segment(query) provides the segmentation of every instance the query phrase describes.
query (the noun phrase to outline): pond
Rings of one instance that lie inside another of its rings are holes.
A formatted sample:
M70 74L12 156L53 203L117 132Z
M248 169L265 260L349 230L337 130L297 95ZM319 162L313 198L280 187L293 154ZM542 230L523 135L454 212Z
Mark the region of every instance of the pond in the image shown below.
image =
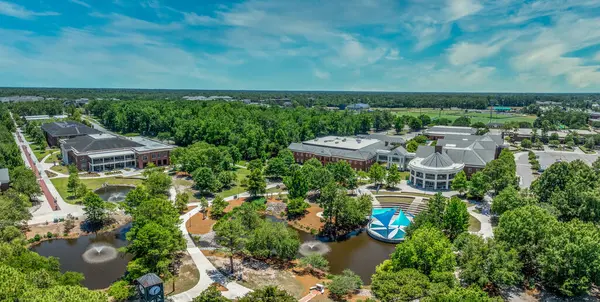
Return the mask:
M389 259L391 253L393 253L396 245L383 242L374 239L369 236L366 231L360 231L344 240L336 241L329 241L306 232L294 229L298 232L301 242L312 244L315 242L326 245L323 256L329 261L330 273L335 274L339 274L345 269L349 269L359 275L365 284L370 284L372 275L375 273L376 266L380 264L385 260ZM270 220L277 221L282 221L279 219L271 216L267 216Z
M130 255L126 255L118 252L117 249L126 245L125 234L132 225L128 224L114 231L95 235L87 235L72 239L58 239L45 241L31 248L31 250L43 256L47 257L51 256L59 258L61 272L69 271L80 272L86 277L82 284L90 289L100 289L108 287L112 283L124 275L127 264L131 259Z
M97 194L105 201L112 202L120 202L124 200L128 192L134 189L134 186L112 185L108 185L93 191Z

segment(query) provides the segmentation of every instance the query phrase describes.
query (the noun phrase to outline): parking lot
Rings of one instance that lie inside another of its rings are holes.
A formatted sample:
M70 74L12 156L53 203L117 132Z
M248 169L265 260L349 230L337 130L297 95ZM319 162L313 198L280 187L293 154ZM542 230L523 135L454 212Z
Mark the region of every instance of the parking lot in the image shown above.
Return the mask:
M563 161L570 162L576 160L581 160L590 166L598 158L598 154L586 154L577 149L577 151L570 152L564 151L553 151L548 149L544 151L534 151L542 168L547 168L557 161ZM518 153L516 158L517 168L517 175L521 177L520 187L529 187L534 179L533 171L531 171L531 166L528 161L527 152Z

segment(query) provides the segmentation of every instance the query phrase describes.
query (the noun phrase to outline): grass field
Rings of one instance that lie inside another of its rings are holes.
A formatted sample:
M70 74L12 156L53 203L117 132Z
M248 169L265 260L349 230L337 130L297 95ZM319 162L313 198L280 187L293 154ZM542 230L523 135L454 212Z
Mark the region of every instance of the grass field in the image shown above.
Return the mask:
M57 152L52 153L52 155L47 158L45 162L47 163L60 162L60 160L58 158L59 154L60 156L60 151L55 151Z
M121 178L112 177L108 178L103 178L81 179L81 182L85 184L89 190L95 190L101 187L105 183L113 185L138 185L142 183L142 179L137 179ZM51 179L52 182L61 196L66 202L71 203L78 203L82 200L74 198L67 188L68 178L64 177L65 178L57 178Z
M60 165L55 165L57 166L52 166L50 169L53 171L58 172L64 174L69 174L68 167Z
M451 110L447 109L440 111L439 109L427 108L381 108L384 110L388 110L398 115L405 115L417 117L424 113L432 118L445 118L453 121L459 117L466 115L471 117L471 123L482 122L486 124L490 122L490 116L489 111L483 110L481 111L482 113L471 112L465 113L464 110ZM501 114L494 112L492 116L492 122L496 123L517 122L528 122L532 123L536 120L536 115L525 115L517 113Z
M250 174L250 170L243 168L237 168L236 173L236 178L235 185L228 189L229 190L222 191L217 194L218 195L224 198L238 194L242 193L243 192L247 189L241 186L241 181L245 178Z
M399 197L391 196L376 196L377 200L381 203L405 203L409 204L413 202L415 198L407 197L397 196Z

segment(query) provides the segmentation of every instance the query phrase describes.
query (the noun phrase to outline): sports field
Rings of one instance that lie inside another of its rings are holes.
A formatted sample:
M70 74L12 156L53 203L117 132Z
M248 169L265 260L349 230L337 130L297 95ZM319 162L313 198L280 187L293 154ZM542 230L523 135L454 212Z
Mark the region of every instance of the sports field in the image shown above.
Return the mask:
M490 122L490 114L489 110L482 110L479 112L465 112L465 110L456 110L444 109L444 110L429 108L378 108L384 110L388 110L399 115L405 115L417 117L423 114L429 115L432 119L440 117L441 118L446 118L453 121L459 117L465 115L470 117L472 123L478 122L482 122L486 124ZM536 115L526 115L518 113L499 113L493 112L491 122L495 123L518 122L528 122L532 123L536 120Z

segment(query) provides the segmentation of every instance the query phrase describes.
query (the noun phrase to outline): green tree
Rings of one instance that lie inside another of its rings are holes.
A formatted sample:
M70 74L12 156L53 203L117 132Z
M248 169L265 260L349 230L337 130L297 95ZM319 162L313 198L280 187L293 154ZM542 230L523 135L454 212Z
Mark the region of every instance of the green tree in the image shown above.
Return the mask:
M397 164L392 164L388 172L386 179L387 186L391 188L395 187L398 183L400 183L402 175L401 174L398 169L398 168Z
M224 187L228 188L232 186L235 183L236 175L234 172L230 171L221 171L218 175L218 182Z
M552 230L554 229L557 222L556 218L546 210L536 206L531 205L518 208L504 213L500 218L498 225L494 231L495 238L501 242L505 242L510 248L514 248L519 254L519 257L523 263L525 272L537 272L538 267L537 256L545 249L545 239L552 234Z
M469 212L468 214L466 203L454 196L450 200L445 210L444 217L444 228L448 238L452 241L459 235L467 231L469 224Z
M306 202L305 202L303 198L293 198L288 201L286 209L288 219L293 219L304 216L306 212L306 210L311 206Z
M24 194L29 197L30 200L41 194L41 190L36 177L32 170L29 169L24 166L19 166L10 171L11 187L18 192Z
M531 204L535 202L532 198L529 198L520 194L518 190L511 186L504 189L495 197L491 206L491 211L500 217L504 212L515 209L519 207Z
M420 144L413 140L409 140L406 145L406 149L407 151L412 153L416 152Z
M216 234L216 240L219 245L223 247L223 251L229 256L230 262L230 270L232 274L234 272L233 257L236 254L244 250L247 240L245 236L247 231L246 229L238 219L224 219L219 221L214 225L214 230Z
M264 194L266 191L266 182L262 173L262 171L258 169L253 169L248 177L248 192L249 192L251 196L255 196Z
M527 139L523 139L525 140L521 141L521 147L528 149L530 149L531 148L533 144L531 140Z
M385 170L382 166L378 164L375 164L370 167L369 172L369 176L372 182L373 182L377 185L381 184L384 180L386 175L386 171Z
M341 275L335 275L330 279L333 280L326 285L329 290L331 295L334 300L342 300L344 296L351 294L357 291L363 284L361 278L349 269L345 269Z
M69 171L70 173L68 179L67 187L70 192L75 192L80 182L79 176L76 169L75 170L73 165L71 165Z
M489 302L501 302L504 300L500 297L489 297L488 294L481 289L475 286L468 287L470 288L456 287L449 291L445 291L439 292L429 296L421 300L424 302L459 302L466 301Z
M468 190L469 184L465 172L461 170L460 172L456 174L455 178L452 181L451 189L455 191L458 191L460 195L462 195Z
M144 182L150 193L150 194L155 195L161 194L165 195L168 194L168 191L171 186L172 182L171 177L160 170L153 170L151 173L147 174L146 178Z
M415 269L403 269L396 272L390 271L377 271L373 276L371 287L372 291L376 298L382 301L410 301L424 297L427 293L430 286L429 278Z
M9 190L0 195L0 213L2 213L2 216L0 220L0 230L10 226L16 227L20 227L30 219L32 215L29 211L31 204L27 197L13 190Z
M567 296L574 296L587 293L592 285L600 282L600 231L597 226L591 223L585 223L575 219L569 222L557 224L551 231L553 235L546 237L544 250L538 256L538 261L543 281L548 286Z
M230 300L224 297L219 290L215 285L211 285L206 289L198 296L193 299L192 302L230 302Z
M80 183L79 183L74 193L74 197L79 198L84 197L89 191L86 185L82 182Z
M288 174L288 169L289 165L281 158L277 157L270 160L265 171L265 175L272 178L281 178L284 176Z
M395 120L394 121L394 128L396 132L397 133L403 132L402 131L405 125L405 120L401 116L397 116Z
M208 200L204 197L202 197L199 202L200 211L203 213L203 220L206 219L207 211L208 213L209 205Z
M83 199L84 211L86 216L86 220L93 225L102 225L108 216L105 203L98 195L92 192L88 192Z
M304 199L309 189L310 184L308 178L307 180L307 175L306 170L308 170L307 165L301 169L292 172L290 176L285 176L283 182L288 190L288 194L290 198L294 199L295 198L300 198Z
M277 258L283 260L290 260L295 258L300 245L300 243L297 232L288 228L282 223L263 221L257 228L251 231L246 244L246 249L255 257L264 259Z
M459 276L463 282L470 285L474 284L482 288L489 288L498 289L516 285L522 281L522 276L521 271L522 265L516 250L508 248L504 243L489 239L487 241L479 236L466 233L464 233L455 240L454 245L459 252L457 254L457 259L460 269Z
M482 199L487 192L490 188L490 184L487 178L483 172L477 172L471 176L471 180L469 186L468 195L473 198Z
M224 215L224 211L228 204L220 195L217 195L213 200L211 206L210 215L211 213L211 218L215 219L219 219Z
M210 168L205 167L201 167L194 171L192 175L193 179L195 183L195 187L203 194L210 192L215 192L220 189L221 185L216 178L213 172Z
M343 187L353 189L357 182L356 173L349 163L344 160L328 164L326 167L331 173L334 179L337 183Z
M411 129L413 131L418 131L423 128L423 125L421 120L413 117L411 117L408 123L408 125Z
M178 193L175 198L175 206L179 212L180 213L182 213L186 211L187 209L187 205L189 201L189 194L185 192L181 192L183 193Z
M439 229L431 227L422 227L417 230L407 239L401 244L397 245L395 251L391 256L391 265L393 271L397 271L407 268L412 268L416 269L425 275L429 275L433 272L438 272L453 271L456 264L455 256L452 250L452 246L450 242Z
M258 301L271 302L295 302L298 300L292 296L284 290L279 289L274 286L266 286L253 291L238 300L238 302L254 302Z

